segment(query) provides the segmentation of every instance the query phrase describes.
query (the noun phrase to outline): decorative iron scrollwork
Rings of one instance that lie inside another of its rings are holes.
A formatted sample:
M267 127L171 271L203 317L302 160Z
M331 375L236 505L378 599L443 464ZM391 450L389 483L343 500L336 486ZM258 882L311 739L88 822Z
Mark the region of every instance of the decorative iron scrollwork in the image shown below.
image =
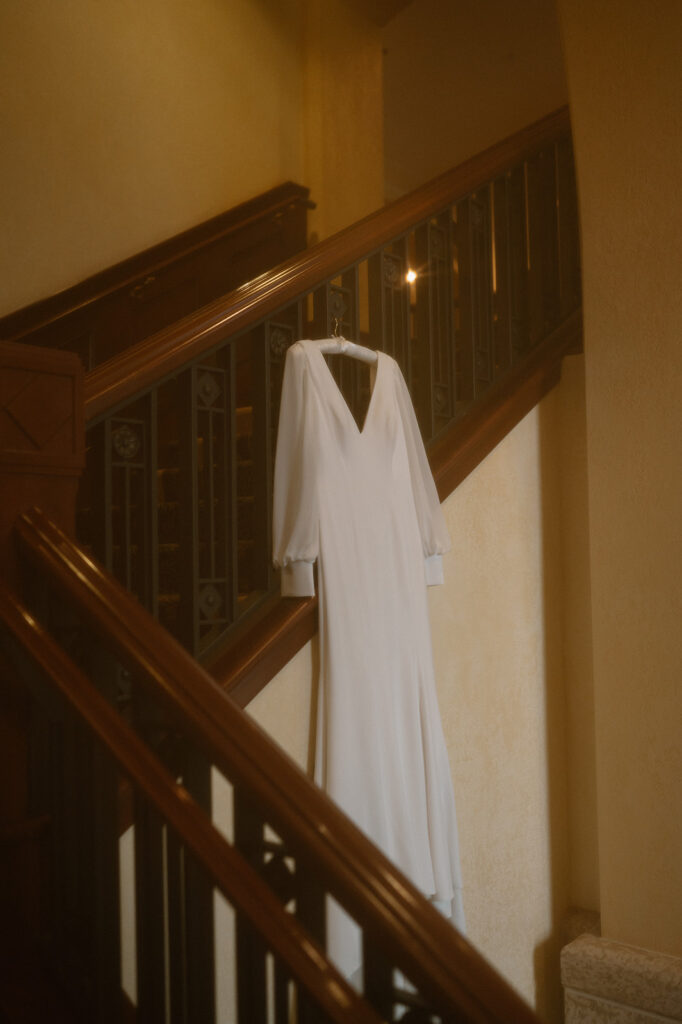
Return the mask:
M477 200L472 200L470 204L471 220L471 224L473 228L480 228L483 226L484 218L484 213L483 206Z
M487 377L489 373L489 357L488 353L482 350L477 350L475 354L475 363L477 375L480 377Z
M449 403L448 402L448 390L442 386L436 386L434 390L434 403L436 412L442 415L447 411Z
M128 424L124 424L112 431L112 445L115 452L121 459L130 460L134 458L139 452L141 448L141 439L138 433L131 428Z
M332 319L336 318L341 321L347 310L347 304L341 292L331 287L328 301L329 305L329 312Z
M213 375L205 371L197 381L197 395L201 402L206 406L210 406L214 404L221 394L221 388Z
M210 620L216 618L219 614L222 608L223 600L217 588L212 584L206 584L201 590L199 594L198 604L200 612L204 618Z
M290 333L281 327L271 327L269 331L269 345L271 356L276 359L282 359L290 343L291 338Z
M444 235L442 229L436 225L429 225L429 244L432 256L438 258L439 258L445 255Z
M387 286L395 288L401 283L401 265L399 259L384 255L383 266L383 270L384 282Z

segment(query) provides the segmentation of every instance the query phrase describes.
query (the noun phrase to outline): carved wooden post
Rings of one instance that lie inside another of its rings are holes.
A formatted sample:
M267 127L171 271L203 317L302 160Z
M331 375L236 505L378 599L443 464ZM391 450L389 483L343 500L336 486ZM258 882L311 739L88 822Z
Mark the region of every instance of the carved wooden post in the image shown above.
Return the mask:
M83 369L78 357L71 353L6 342L0 344L0 538L0 566L4 579L16 582L11 530L19 513L35 505L41 507L69 536L74 533L76 491L84 463L85 448L83 390Z
M12 528L20 512L38 505L68 534L74 533L76 492L84 461L83 369L77 356L71 353L0 342L0 579L8 586L21 590L20 568L12 538ZM3 753L3 779L0 788L0 876L5 884L0 892L0 915L7 911L13 920L33 934L40 922L40 841L44 823L30 818L28 774L27 703L23 686L17 682L4 654L0 653L0 749Z

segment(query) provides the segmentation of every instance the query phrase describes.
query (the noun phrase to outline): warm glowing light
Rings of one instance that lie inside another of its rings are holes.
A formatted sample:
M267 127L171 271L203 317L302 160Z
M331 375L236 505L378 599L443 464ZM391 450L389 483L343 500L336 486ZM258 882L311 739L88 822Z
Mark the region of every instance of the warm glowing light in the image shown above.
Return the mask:
M412 284L417 279L417 274L415 270L409 269L406 274L406 279L407 283Z

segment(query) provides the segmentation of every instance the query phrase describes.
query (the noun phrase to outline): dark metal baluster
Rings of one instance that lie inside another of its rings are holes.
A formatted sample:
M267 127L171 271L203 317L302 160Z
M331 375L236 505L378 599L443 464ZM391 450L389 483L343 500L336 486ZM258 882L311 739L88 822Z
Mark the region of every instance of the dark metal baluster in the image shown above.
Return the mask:
M510 295L510 254L507 176L494 180L492 191L491 213L493 237L493 369L495 377L501 375L511 366L513 359Z
M364 980L363 989L365 997L382 1017L387 1020L392 1020L394 1002L393 967L376 942L363 931L363 972Z
M506 176L506 199L505 206L506 230L508 245L508 303L510 326L511 358L512 363L528 350L530 343L529 293L527 235L526 189L525 166L521 164L511 169Z
M385 331L384 288L383 281L383 252L379 251L369 257L367 262L368 270L368 295L369 317L369 330L372 346L383 351L387 351Z
M302 337L304 318L304 300L300 300L295 306L291 324L280 322L266 322L266 342L265 351L266 373L266 388L264 394L267 427L265 459L266 473L265 480L266 484L265 499L267 515L268 590L274 585L274 572L271 555L272 519L272 490L274 475L274 464L282 384L286 352L291 345Z
M91 824L93 836L94 942L93 941L95 1019L104 1023L118 1024L121 1016L121 946L120 923L118 798L119 777L114 760L93 740L91 787Z
M434 420L432 394L434 326L433 322L434 312L432 301L432 290L429 241L430 227L429 222L418 226L415 232L416 271L418 275L414 289L416 297L414 346L412 352L412 376L413 386L412 395L423 438L432 437Z
M154 808L136 791L134 832L135 848L135 888L137 987L137 1019L152 1024L166 1024L166 973L163 844L163 830L161 818Z
M184 919L183 878L183 849L177 838L170 829L166 828L164 837L166 876L167 924L168 965L167 971L170 1002L170 1021L174 1024L190 1024L192 1018L188 1015L187 994L187 932Z
M237 1001L238 1024L267 1024L267 1003L266 948L260 936L241 913L236 914ZM241 786L234 786L234 842L237 849L258 871L262 865L263 823L249 796Z
M198 427L197 406L193 367L182 373L178 380L179 434L179 467L180 485L178 489L179 513L179 597L178 638L192 652L197 651L199 635L198 580L199 520L198 467Z
M213 886L206 873L193 857L184 850L184 907L186 938L187 1002L187 1024L212 1024L215 1013L215 967ZM187 751L184 778L184 785L197 803L210 815L211 811L211 778L210 765L198 752L191 748Z
M148 516L149 532L148 549L145 553L145 565L148 576L148 607L154 617L158 619L159 609L159 493L158 487L159 467L159 433L158 388L154 388L148 397L149 415L149 460L147 483L149 490L149 512Z
M95 1015L98 1021L119 1022L121 1010L121 956L119 858L119 774L115 761L93 737L84 731L84 739L88 746L87 759L92 769L86 778L89 789L84 809L91 832L92 861L89 873L92 879L93 904L92 947ZM71 642L76 658L79 653L90 663L90 674L97 688L115 708L119 705L120 693L120 664L77 623ZM67 611L67 642L70 637ZM60 607L59 618L64 613Z
M448 213L418 227L415 233L416 276L416 345L412 354L413 376L413 395L424 439L428 440L452 418L454 411L453 395L452 336L452 288L450 240L450 218Z
M559 303L558 226L556 200L556 173L554 151L552 147L543 150L526 162L528 237L529 256L530 342L533 346L558 323Z
M572 146L570 138L558 140L555 148L556 158L556 176L558 196L558 234L560 285L560 316L565 317L579 305L581 289L580 274L580 249L575 169Z
M167 914L167 903L172 907L173 895L168 900L170 871L166 871L166 831L163 820L152 804L137 789L134 794L134 853L137 999L137 1015L139 1020L149 1021L153 1024L166 1024L166 1014L169 1010L170 982L166 951L167 930L170 924ZM133 678L130 696L130 716L133 726L151 749L166 760L168 751L167 730L157 707Z
M226 556L231 535L231 497L229 483L231 472L227 426L230 392L230 375L219 368L211 366L198 366L193 369L193 388L196 404L197 445L200 453L197 462L197 559L196 597L198 618L195 652L199 653L220 637L233 618L232 586L229 560Z
M251 352L252 368L252 417L253 503L251 511L251 523L254 545L252 590L264 591L268 588L271 560L271 521L272 487L269 450L271 430L270 426L271 394L270 369L270 350L274 340L275 345L279 344L282 338L288 338L290 332L286 326L267 323L257 330L253 339Z
M466 404L485 391L493 378L492 355L492 259L489 208L489 189L485 188L457 204L457 241L459 276L459 327L456 349L460 401Z
M327 285L326 284L316 289L313 293L312 310L312 317L309 323L309 336L312 338L321 338L329 336L332 324L330 318L328 303L329 298Z
M398 361L408 386L411 387L411 371L409 353L409 290L406 285L407 257L407 237L402 242L371 256L368 261L370 332L374 346L390 354Z
M311 866L299 858L296 864L296 915L309 933L323 950L326 946L327 912L326 894L314 871ZM316 1004L309 999L304 991L299 986L298 993L298 1013L297 1024L316 1024L322 1014Z

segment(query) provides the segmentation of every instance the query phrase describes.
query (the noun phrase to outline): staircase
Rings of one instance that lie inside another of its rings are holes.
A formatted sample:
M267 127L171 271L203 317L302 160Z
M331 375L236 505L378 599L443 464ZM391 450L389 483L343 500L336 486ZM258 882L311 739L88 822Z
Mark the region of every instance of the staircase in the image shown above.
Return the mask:
M15 779L29 779L10 808L13 819L46 823L40 848L46 875L20 864L4 871L3 902L36 961L50 966L75 1020L214 1021L216 979L232 978L234 1021L532 1021L533 1014L486 963L239 709L315 630L315 600L281 601L269 556L271 478L281 376L287 347L299 337L327 335L336 320L344 333L389 352L399 361L412 392L442 498L559 378L562 357L581 341L577 221L568 116L562 110L376 214L83 374L73 356L16 344L2 345L1 474L13 483L2 511L0 541L5 583L0 594L4 730L11 736ZM363 993L356 993L325 955L325 913L329 896L342 905L364 934ZM132 933L121 931L120 803L124 777L133 787L134 871L135 906ZM222 836L211 823L211 794L217 773L230 796L232 832ZM134 1006L121 990L121 955L133 944L138 969ZM335 373L350 405L362 401L353 365L339 363ZM45 897L33 913L17 895L28 881ZM232 922L216 946L215 920Z

